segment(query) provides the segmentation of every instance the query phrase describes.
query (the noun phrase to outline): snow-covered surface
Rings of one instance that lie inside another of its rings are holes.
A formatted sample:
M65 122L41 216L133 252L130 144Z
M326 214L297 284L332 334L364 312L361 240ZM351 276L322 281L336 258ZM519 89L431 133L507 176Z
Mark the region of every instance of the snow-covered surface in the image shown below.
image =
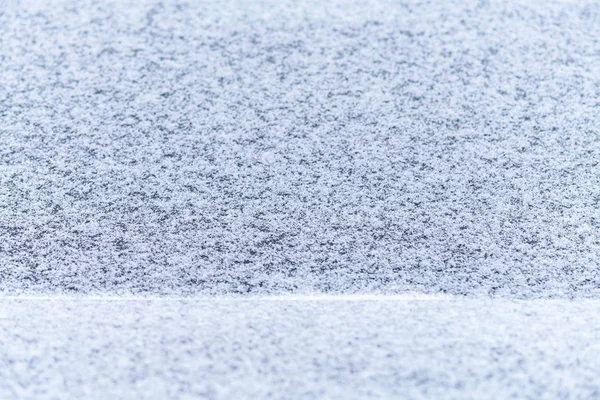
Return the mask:
M0 399L175 399L462 399L594 399L600 396L600 300L458 300L434 298L382 300L233 300L215 299L193 300L90 300L65 298L53 300L0 299Z
M0 296L0 399L254 399L267 398L536 399L600 398L600 5L599 1L447 0L263 0L187 1L161 0L0 0Z
M5 293L221 294L442 292L472 296L533 297L597 297L600 292L600 139L599 135L600 3L593 1L291 1L7 0L0 12L0 289Z

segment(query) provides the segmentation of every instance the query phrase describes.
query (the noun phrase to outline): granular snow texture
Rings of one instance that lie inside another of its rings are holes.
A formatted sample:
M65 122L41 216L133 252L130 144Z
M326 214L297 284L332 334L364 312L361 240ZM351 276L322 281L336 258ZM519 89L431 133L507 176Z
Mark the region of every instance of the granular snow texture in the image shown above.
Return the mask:
M593 1L285 1L23 0L8 0L0 10L0 291L4 293L148 293L161 294L360 293L443 292L468 296L537 297L598 297L600 293L600 3Z

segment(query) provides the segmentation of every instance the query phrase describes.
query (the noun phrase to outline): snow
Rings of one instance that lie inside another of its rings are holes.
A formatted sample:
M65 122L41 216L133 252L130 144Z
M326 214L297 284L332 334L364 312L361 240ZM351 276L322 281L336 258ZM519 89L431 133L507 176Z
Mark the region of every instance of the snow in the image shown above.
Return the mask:
M35 295L68 293L170 295L402 293L413 292L518 298L598 297L600 249L598 100L600 7L596 2L454 1L257 1L196 2L27 0L6 2L0 20L0 292Z
M266 398L539 399L600 398L600 273L600 112L600 2L585 1L468 0L464 1L257 0L195 1L162 0L0 0L0 399L257 399Z
M0 399L242 399L275 398L304 399L314 398L359 399L369 398L436 399L534 399L595 398L600 396L600 357L600 302L596 300L529 300L525 301L445 298L347 299L332 297L326 299L227 299L177 300L162 298L151 300L56 299L52 300L0 299Z

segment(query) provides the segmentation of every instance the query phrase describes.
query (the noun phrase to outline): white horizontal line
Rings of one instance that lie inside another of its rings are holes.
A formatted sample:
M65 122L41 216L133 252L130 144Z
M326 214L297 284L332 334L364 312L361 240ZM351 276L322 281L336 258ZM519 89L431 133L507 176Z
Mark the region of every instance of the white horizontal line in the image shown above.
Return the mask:
M600 299L590 298L578 298L574 299L562 298L545 298L531 299L479 297L471 297L444 295L410 294L382 295L368 294L356 295L283 295L261 296L192 296L188 297L158 296L122 296L108 295L72 296L66 295L46 296L18 295L4 296L0 295L0 302L5 301L83 301L128 302L247 302L339 302L386 301L403 302L420 301L447 302L451 301L466 302L492 302L496 303L507 302L547 302L551 303L558 302L600 302Z

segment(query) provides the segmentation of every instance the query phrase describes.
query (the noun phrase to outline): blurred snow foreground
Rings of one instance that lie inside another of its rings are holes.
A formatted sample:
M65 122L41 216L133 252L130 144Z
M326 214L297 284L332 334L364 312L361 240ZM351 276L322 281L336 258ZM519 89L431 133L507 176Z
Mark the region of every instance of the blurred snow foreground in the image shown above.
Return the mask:
M134 1L0 0L0 399L400 398L407 399L531 398L535 399L600 398L599 334L600 288L600 112L600 3L589 1L328 1Z
M594 399L600 397L600 356L600 300L532 300L528 301L426 298L389 300L343 299L224 299L183 300L165 299L18 299L0 301L0 399L254 399L259 398L312 399L499 399L516 398L539 399Z

